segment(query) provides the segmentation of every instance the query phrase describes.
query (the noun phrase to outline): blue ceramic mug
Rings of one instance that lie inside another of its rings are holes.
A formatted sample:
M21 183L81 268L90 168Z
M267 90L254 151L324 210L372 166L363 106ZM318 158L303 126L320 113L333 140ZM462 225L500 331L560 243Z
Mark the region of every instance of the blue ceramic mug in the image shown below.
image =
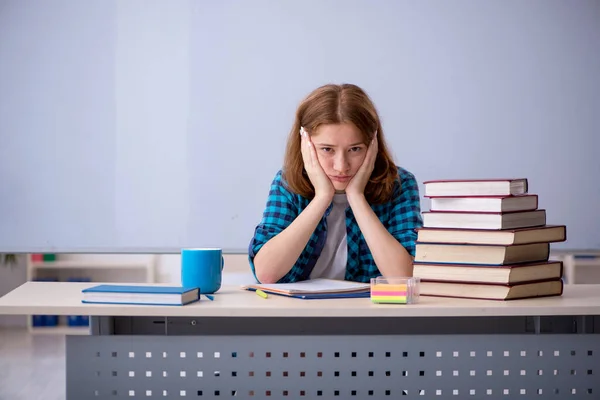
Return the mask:
M187 287L198 287L201 294L210 294L214 293L220 289L222 281L222 272L224 264L224 260L221 249L213 248L195 248L193 249L182 249L181 254L181 276L182 286Z

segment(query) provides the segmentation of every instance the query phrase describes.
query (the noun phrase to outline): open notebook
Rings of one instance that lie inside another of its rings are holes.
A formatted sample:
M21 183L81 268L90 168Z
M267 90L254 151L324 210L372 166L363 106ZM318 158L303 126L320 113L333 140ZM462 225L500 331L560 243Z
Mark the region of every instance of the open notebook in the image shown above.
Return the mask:
M307 280L294 283L262 284L243 285L242 288L246 290L254 290L259 289L266 293L304 299L346 298L361 297L370 297L370 283L364 283L341 280L336 280L319 278L317 279Z

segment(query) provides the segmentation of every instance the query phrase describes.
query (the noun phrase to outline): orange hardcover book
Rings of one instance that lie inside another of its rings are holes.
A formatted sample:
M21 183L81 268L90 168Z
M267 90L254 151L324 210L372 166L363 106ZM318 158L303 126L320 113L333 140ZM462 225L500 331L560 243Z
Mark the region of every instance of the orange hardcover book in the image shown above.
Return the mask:
M554 296L558 296L562 295L564 287L562 279L555 279L542 281L524 282L510 285L496 284L484 284L468 282L450 282L428 281L421 281L420 292L422 296L465 298L471 299L494 300L512 300Z
M549 243L541 243L503 246L501 245L471 245L416 242L415 262L446 264L474 264L503 265L533 262L538 262L547 261L549 257L550 247Z
M507 245L549 242L562 242L566 241L567 235L566 225L545 225L541 226L513 229L498 230L480 229L438 228L417 228L417 242L440 243L471 244Z
M563 272L563 265L562 261L552 261L503 265L453 264L425 263L414 263L413 268L413 275L424 281L457 282L487 283L490 284L513 284L532 281L548 280L562 278Z

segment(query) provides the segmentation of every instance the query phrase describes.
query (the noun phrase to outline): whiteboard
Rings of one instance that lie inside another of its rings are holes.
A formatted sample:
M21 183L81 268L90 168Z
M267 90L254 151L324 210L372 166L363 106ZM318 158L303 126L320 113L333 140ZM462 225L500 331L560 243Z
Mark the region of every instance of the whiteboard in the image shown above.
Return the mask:
M600 78L600 2L579 0L576 5L560 0L504 1L397 1L393 0L223 1L87 1L26 2L3 0L0 7L0 251L113 252L177 252L183 247L221 247L230 252L245 252L263 210L272 178L281 167L285 143L298 102L312 90L325 83L351 82L363 87L376 103L395 162L415 174L423 194L422 182L432 179L528 177L531 192L539 195L539 207L547 210L548 223L567 225L568 242L552 245L556 248L600 248ZM428 201L423 198L422 211L428 210Z

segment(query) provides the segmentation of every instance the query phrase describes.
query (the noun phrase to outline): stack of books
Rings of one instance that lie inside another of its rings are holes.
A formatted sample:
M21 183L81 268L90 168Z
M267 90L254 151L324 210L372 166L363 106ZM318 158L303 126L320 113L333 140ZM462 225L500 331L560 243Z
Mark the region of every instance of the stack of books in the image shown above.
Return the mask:
M431 200L430 210L423 212L423 228L418 230L413 276L421 278L421 295L430 296L507 300L561 295L563 291L563 262L550 260L550 243L566 241L566 225L546 225L546 210L538 208L538 195L529 193L527 178L514 179L460 180L425 181L425 196Z

